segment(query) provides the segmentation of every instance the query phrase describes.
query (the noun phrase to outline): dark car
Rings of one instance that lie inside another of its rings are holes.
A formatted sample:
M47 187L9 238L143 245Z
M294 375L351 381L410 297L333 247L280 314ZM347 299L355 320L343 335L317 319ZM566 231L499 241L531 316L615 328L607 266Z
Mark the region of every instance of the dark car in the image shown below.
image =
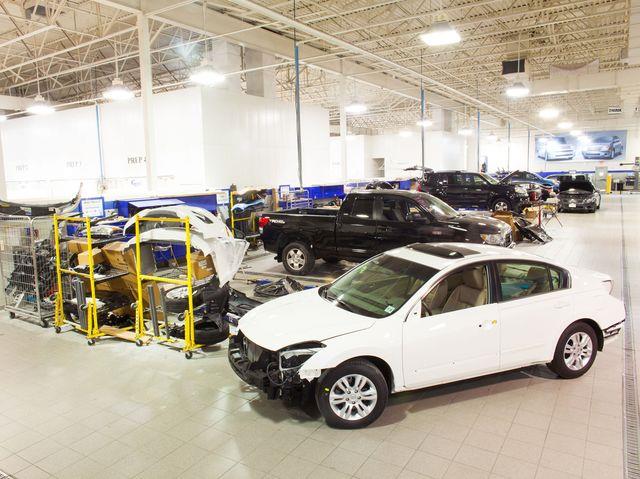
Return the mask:
M572 211L579 210L593 212L600 208L601 198L600 192L596 189L592 183L588 181L574 180L576 181L562 181L560 184L560 191L558 195L559 202L558 207L558 211Z
M582 148L582 156L586 159L602 159L606 158L611 159L623 153L623 145L621 139L615 135L606 135L598 137Z
M491 210L496 211L514 211L519 212L528 204L529 198L526 189L519 186L501 182L484 173L480 173L460 171L440 171L426 174L426 179L420 183L421 190L441 199L454 208Z
M547 176L547 178L557 181L559 183L565 181L589 181L589 177L587 174L575 173L559 173L557 174L552 174Z
M552 188L557 191L558 183L552 179L542 177L538 174L526 171L516 170L503 177L500 181L504 183L517 184L522 182L527 183L532 183L537 184L544 187Z
M340 209L308 208L287 210L262 216L263 231L261 236L265 250L275 253L278 261L283 263L286 270L291 274L303 275L309 273L318 257L330 263L340 260L361 261L387 250L418 242L465 242L512 246L512 230L506 223L484 215L459 213L439 199L421 192L400 190L363 190L348 194Z

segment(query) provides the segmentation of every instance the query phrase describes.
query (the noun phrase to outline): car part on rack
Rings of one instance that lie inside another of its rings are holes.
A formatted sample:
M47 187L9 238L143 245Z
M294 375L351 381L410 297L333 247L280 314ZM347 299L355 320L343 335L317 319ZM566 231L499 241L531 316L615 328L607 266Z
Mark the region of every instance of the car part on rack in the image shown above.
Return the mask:
M54 214L63 214L73 212L79 204L82 185L81 183L77 193L71 200L63 202L46 204L18 203L6 201L0 199L0 215L13 215L34 217L47 216Z
M269 297L277 297L282 296L303 290L305 288L298 282L288 276L277 281L256 285L254 289L254 293L256 296Z

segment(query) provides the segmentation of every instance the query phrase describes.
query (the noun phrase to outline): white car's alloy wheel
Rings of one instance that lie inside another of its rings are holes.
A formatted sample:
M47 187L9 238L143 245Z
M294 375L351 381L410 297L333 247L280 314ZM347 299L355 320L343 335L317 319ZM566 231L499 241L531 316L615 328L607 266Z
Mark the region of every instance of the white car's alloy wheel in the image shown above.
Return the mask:
M568 368L574 371L579 371L589 364L590 361L593 354L593 344L590 336L584 332L577 332L568 338L564 348L564 361Z
M329 403L333 412L340 418L350 421L360 420L368 416L373 410L377 402L378 392L373 382L368 378L362 375L356 374L349 374L338 379L331 388L329 396Z

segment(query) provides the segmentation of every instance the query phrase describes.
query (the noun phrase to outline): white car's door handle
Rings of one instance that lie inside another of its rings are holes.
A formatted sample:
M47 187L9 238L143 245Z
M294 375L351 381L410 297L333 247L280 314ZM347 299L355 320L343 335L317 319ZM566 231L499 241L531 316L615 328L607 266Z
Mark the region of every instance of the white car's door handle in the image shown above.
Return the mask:
M478 327L481 328L490 329L497 324L497 320L486 320L479 324L478 323Z
M569 306L571 304L568 302L559 302L554 305L555 310L556 309L561 309Z

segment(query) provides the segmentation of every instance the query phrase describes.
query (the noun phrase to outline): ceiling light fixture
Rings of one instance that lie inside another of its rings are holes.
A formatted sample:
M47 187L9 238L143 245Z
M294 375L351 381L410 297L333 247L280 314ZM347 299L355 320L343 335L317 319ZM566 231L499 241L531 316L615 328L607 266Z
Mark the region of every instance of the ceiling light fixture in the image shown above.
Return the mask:
M583 132L580 130L572 130L569 134L575 137L579 137L583 135Z
M420 39L429 46L441 46L455 44L461 41L460 35L456 29L451 26L448 21L437 21L432 24L426 32L420 35Z
M420 120L416 122L416 126L417 126L425 128L432 126L433 126L434 122L432 120L428 119L423 119L425 120Z
M8 117L6 115L2 114L0 114L0 122L4 122L8 120Z
M108 89L103 92L103 96L106 100L115 101L124 101L132 99L135 96L133 91L128 88L119 77L116 76L113 80L111 85Z
M559 110L550 106L539 111L539 117L543 119L553 119L558 117L559 115Z
M190 78L191 82L204 86L214 86L225 81L226 77L224 75L213 68L209 61L209 56L207 39L205 37L204 44L204 54L203 59L199 67L191 73ZM203 14L202 30L206 32L206 15L208 7L208 2L203 0L202 5L202 16Z
M509 86L505 91L506 95L512 98L520 98L528 96L530 92L530 89L520 81L518 81Z
M557 127L564 130L568 130L572 128L573 127L573 123L569 121L563 121L558 123Z
M403 130L399 131L399 136L404 138L411 137L413 134L413 132L409 130Z
M190 74L190 81L203 86L213 86L221 83L225 81L225 76L214 69L205 58L200 67Z
M497 135L493 132L492 132L488 135L487 139L492 142L497 142L498 140L498 139Z
M458 130L458 134L464 136L471 136L473 133L473 129L472 129L468 127L465 127Z
M345 113L356 114L360 114L365 113L368 109L367 105L363 103L356 101L354 101L345 107Z
M56 109L48 103L41 94L37 94L33 102L27 107L26 111L31 114L38 115L45 115L53 113Z

